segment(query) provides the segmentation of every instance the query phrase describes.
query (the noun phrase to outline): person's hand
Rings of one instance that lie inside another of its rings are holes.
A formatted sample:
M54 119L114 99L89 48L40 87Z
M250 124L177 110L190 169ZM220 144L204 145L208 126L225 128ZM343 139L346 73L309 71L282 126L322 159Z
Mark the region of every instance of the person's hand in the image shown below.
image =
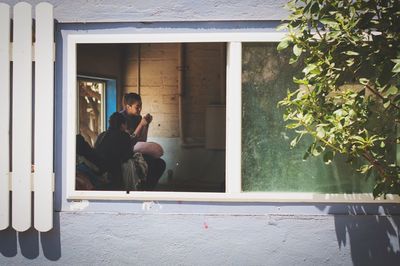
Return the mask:
M144 116L144 117L148 123L149 125L152 121L153 118L149 113Z

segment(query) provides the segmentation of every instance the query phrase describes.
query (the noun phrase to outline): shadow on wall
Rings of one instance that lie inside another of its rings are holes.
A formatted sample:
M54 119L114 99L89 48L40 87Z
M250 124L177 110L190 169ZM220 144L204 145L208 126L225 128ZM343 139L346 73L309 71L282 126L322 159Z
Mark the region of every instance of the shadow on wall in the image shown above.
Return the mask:
M60 217L58 212L54 212L54 225L52 231L41 233L32 228L24 232L17 232L11 227L5 230L0 231L0 254L5 257L14 257L18 255L18 244L22 256L28 259L35 259L41 254L50 261L58 261L61 257L60 227ZM41 247L42 252L39 251Z
M400 206L395 205L385 206L363 204L339 205L319 208L335 215L334 218L335 229L339 250L349 245L353 264L356 265L399 265L400 259L400 218L399 214Z

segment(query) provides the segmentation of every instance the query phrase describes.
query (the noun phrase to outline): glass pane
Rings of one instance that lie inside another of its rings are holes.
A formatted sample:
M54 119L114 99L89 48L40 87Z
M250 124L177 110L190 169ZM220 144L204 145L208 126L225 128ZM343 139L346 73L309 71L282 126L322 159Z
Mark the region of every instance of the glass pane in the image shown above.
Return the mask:
M76 190L90 190L143 191L225 192L225 137L226 111L226 43L117 43L113 44L77 44L78 111L76 146Z
M283 119L283 108L277 107L277 103L285 97L288 88L294 89L296 85L292 81L292 77L302 69L299 64L289 65L289 54L276 51L277 43L247 43L243 45L242 82L243 111L242 122L242 187L244 191L309 192L336 193L372 192L373 178L367 180L346 163L344 158L336 158L332 164L325 165L321 157L313 157L303 161L303 156L311 140L302 140L294 149L290 149L290 143L294 135L292 130L286 129Z

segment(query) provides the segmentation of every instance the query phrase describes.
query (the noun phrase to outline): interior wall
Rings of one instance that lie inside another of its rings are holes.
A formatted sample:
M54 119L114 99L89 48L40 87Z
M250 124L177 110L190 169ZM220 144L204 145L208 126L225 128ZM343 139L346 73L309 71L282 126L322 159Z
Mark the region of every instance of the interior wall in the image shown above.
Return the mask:
M186 141L204 141L205 137L206 112L209 105L223 105L225 102L225 93L226 89L225 82L226 65L225 52L225 43L189 43L185 45L185 65L182 107L184 111L183 116L183 127L184 137Z
M123 89L124 93L132 92L141 93L143 104L142 114L151 113L153 117L153 122L149 131L149 137L165 137L169 138L180 137L179 122L180 118L179 110L180 84L182 84L182 122L183 132L186 137L204 139L205 133L206 110L208 104L225 104L225 45L217 43L188 43L183 45L177 44L129 44L125 49ZM180 82L179 71L183 71L183 78ZM180 49L184 49L182 55Z
M158 137L179 137L179 105L178 82L178 44L140 44L140 77L140 84L138 84L138 44L132 44L127 46L125 57L125 73L123 89L123 93L135 92L141 95L143 104L142 115L149 113L153 115L153 121L149 130L149 137L157 136Z

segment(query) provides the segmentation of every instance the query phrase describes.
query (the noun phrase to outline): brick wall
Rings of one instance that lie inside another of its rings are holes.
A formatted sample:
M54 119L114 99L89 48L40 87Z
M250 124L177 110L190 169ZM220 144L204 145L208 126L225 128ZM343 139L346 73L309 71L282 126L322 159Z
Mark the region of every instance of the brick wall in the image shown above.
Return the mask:
M225 45L217 43L195 43L193 44L186 44L186 70L184 82L184 89L185 95L182 102L183 106L183 123L185 138L189 138L195 141L204 141L205 135L205 131L206 109L208 104L223 104L225 101L225 56L223 52Z
M161 137L179 137L179 64L180 44L140 44L140 92L143 102L143 114L150 113L154 116L148 136ZM185 137L200 139L204 139L205 131L205 113L207 104L224 103L225 58L223 44L186 44L185 60L186 64L183 83L184 97L182 101L183 123L183 130ZM138 76L138 44L130 44L125 47L125 72L123 80L123 92L138 92L138 86L137 82Z
M149 131L149 136L175 137L179 137L179 105L178 82L178 56L179 48L178 44L140 44L140 95L142 96L143 106L142 114L151 113L153 116L153 121ZM126 70L123 89L125 93L130 92L138 92L137 79L138 61L137 52L138 44L132 44L127 47L126 52Z

